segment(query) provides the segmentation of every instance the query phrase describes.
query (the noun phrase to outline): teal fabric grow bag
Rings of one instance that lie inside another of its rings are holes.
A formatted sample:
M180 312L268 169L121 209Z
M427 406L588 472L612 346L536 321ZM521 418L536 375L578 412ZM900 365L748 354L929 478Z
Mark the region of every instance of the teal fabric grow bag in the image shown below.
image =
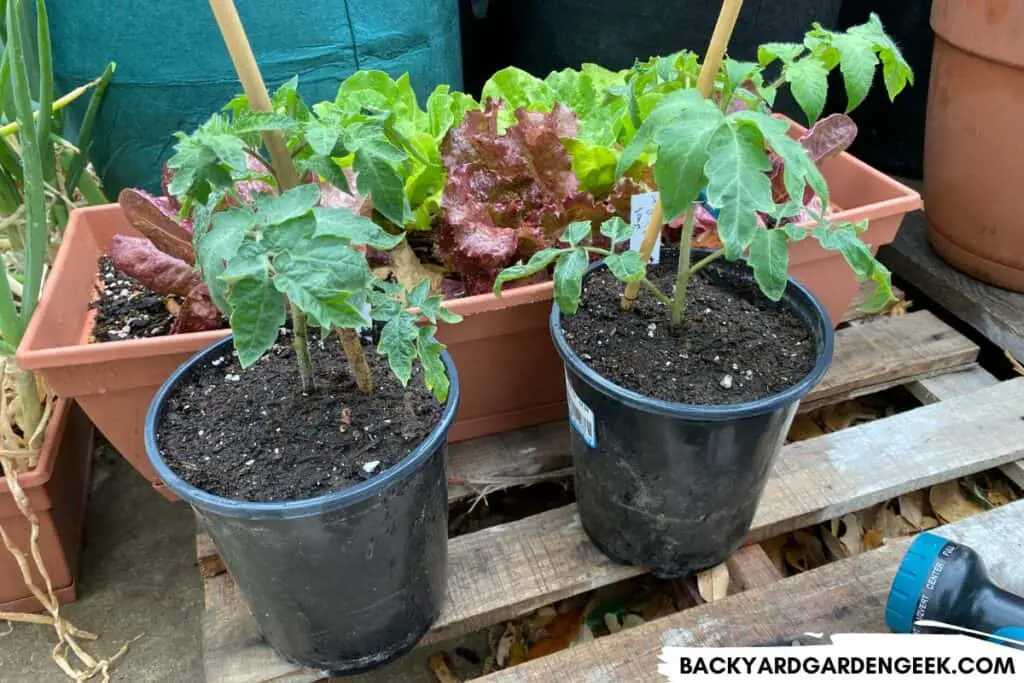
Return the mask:
M62 93L98 76L109 61L117 61L118 68L94 128L92 157L110 198L126 185L155 190L159 187L160 166L171 154L176 130L191 130L241 90L207 0L105 0L99 3L76 0L54 0L48 3L54 50L55 82ZM380 69L396 77L407 71L421 100L440 82L461 90L462 80L457 0L319 0L295 2L276 0L243 0L236 3L268 86L273 88L298 73L300 91L307 102L334 99L339 83L357 69ZM88 98L81 98L67 114L70 129L76 131Z

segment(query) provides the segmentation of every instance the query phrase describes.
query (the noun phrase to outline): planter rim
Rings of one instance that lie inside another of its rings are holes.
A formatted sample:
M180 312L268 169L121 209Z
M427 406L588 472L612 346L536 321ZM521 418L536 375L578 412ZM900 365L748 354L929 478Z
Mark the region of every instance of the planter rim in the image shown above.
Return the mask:
M50 478L55 467L58 448L59 437L66 425L70 412L71 404L70 400L62 398L55 398L54 406L48 423L45 429L42 445L36 466L31 470L18 475L18 482L26 493L45 484ZM0 477L0 496L5 496L10 494L8 483Z
M565 363L594 389L635 409L676 418L704 421L722 421L753 416L777 410L780 406L800 400L820 381L830 367L834 345L834 332L827 313L819 300L802 284L790 277L783 300L798 297L805 298L816 315L817 332L821 339L814 367L800 381L784 390L761 399L725 405L701 405L667 401L652 398L620 386L602 376L587 365L567 343L561 325L561 313L556 303L552 307L549 326L556 348ZM589 266L586 278L604 266L603 260ZM709 250L694 249L698 254Z
M447 350L441 353L450 382L450 391L441 417L429 434L401 460L375 477L348 488L306 499L275 502L254 502L227 498L209 493L188 483L176 475L164 461L156 442L157 423L163 412L168 395L175 385L195 367L211 356L222 352L224 347L234 342L230 336L198 352L176 370L158 390L146 414L144 432L146 452L158 475L167 487L194 507L228 517L247 519L286 520L316 515L356 503L376 495L386 486L407 476L422 464L447 436L459 404L460 394L457 370Z

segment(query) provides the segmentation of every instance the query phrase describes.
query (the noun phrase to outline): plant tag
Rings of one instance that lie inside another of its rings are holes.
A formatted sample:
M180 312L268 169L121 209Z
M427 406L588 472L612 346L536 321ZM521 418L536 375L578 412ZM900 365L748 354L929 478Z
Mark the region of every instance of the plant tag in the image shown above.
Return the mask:
M596 434L593 411L589 408L575 392L571 384L567 371L565 377L569 414L569 420L571 425L580 435L590 448L596 448Z
M630 249L634 251L640 251L645 231L650 221L658 196L657 192L646 193L631 195L631 206L630 223L633 231L630 240ZM661 236L660 232L651 253L649 263L656 264L660 263Z

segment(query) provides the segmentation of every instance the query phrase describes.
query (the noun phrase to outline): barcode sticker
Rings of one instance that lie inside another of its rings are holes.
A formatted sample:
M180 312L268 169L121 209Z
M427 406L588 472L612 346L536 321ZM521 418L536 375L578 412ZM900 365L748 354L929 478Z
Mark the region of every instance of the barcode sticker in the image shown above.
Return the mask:
M596 448L596 434L593 411L589 408L575 392L571 384L568 373L565 377L568 403L570 424L580 435L590 448Z
M630 238L630 249L634 251L640 251L645 231L650 221L658 196L657 192L631 195L631 202L630 224L632 228L632 234ZM649 263L656 264L660 263L661 236L660 232L651 253Z

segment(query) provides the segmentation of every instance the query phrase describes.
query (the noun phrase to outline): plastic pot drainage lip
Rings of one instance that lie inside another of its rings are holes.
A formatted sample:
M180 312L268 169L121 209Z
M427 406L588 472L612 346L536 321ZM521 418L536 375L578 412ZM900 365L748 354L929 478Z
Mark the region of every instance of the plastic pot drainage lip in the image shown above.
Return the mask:
M230 336L200 352L176 370L157 393L147 415L145 433L146 450L159 476L171 490L191 505L214 540L226 566L238 584L266 641L287 660L332 675L350 674L378 667L408 652L428 630L439 615L446 591L447 561L447 493L445 467L447 433L453 423L460 396L457 372L447 352L442 357L452 385L441 417L428 436L401 461L372 478L346 489L303 500L259 503L228 499L200 490L174 474L161 457L156 441L156 431L171 389L193 369L233 343Z
M569 345L561 328L561 311L554 304L549 320L552 337L565 365L577 506L583 527L594 543L613 560L649 568L657 576L674 579L722 562L742 543L751 525L773 461L781 447L799 402L827 373L833 353L834 333L823 306L803 285L790 278L783 301L806 322L816 343L816 363L809 373L787 389L759 400L723 405L697 405L657 400L617 385L587 366ZM587 277L604 264L599 262L588 268Z
M450 392L440 419L428 436L407 456L396 464L372 478L346 489L303 500L263 503L229 499L209 493L193 486L175 474L164 461L156 441L156 432L169 393L192 368L205 362L208 357L221 353L224 347L233 343L233 336L229 336L196 353L177 369L158 390L147 412L145 423L145 442L147 453L161 480L180 497L191 504L221 515L251 519L293 518L317 514L325 510L342 505L355 503L375 495L377 490L405 476L413 470L443 442L454 420L460 398L457 370L449 354L442 351L442 357L450 382Z

